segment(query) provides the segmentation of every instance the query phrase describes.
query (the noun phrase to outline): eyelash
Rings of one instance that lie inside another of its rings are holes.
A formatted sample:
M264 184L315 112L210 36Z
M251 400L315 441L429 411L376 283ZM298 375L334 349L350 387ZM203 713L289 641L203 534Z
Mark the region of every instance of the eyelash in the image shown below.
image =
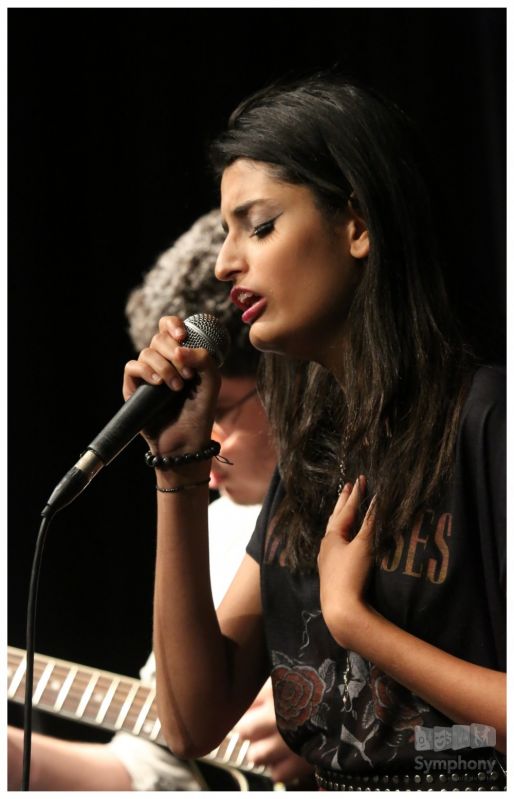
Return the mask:
M275 230L275 222L277 217L274 218L255 227L253 231L250 235L254 238L254 236L260 239L264 238Z

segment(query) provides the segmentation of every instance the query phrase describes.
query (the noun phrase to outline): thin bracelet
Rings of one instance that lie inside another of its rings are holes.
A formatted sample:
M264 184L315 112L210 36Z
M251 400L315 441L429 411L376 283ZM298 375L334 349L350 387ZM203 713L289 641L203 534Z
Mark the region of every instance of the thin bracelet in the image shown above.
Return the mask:
M204 485L210 482L210 477L204 480L192 483L186 484L182 484L178 486L171 488L164 488L156 485L156 490L163 493L176 493L199 486Z

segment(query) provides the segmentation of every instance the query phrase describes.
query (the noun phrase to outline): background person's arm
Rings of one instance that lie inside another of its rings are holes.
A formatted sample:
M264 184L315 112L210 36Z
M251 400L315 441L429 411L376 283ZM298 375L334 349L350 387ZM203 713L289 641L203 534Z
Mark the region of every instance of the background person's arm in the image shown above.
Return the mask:
M111 790L129 791L133 789L130 775L118 757L103 744L93 744L68 741L34 733L32 737L30 789L38 791L61 790L90 791ZM21 790L23 750L23 730L9 726L8 731L8 790Z

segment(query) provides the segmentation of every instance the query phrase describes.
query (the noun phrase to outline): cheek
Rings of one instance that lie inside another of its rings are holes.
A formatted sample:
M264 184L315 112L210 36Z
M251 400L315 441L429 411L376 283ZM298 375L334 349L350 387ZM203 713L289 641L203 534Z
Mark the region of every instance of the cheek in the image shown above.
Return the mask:
M317 231L308 230L300 237L276 253L272 267L268 273L277 295L280 294L281 300L300 296L305 300L323 293L328 290L331 294L338 283L345 284L345 270L344 255L340 244Z
M269 448L266 444L261 433L252 433L245 431L238 431L226 439L224 448L226 452L230 453L229 458L234 461L234 466L229 468L250 469L252 474L255 469L258 468L258 462L265 459Z
M307 270L311 264L317 265L333 258L336 254L340 254L336 241L329 237L318 225L304 227L301 235L297 237L293 243L289 242L287 251L291 260L299 266L303 265Z
M234 467L227 466L227 469L234 469L240 464L245 462L250 457L254 449L251 445L246 434L238 431L230 434L222 443L223 451L232 460L234 460Z

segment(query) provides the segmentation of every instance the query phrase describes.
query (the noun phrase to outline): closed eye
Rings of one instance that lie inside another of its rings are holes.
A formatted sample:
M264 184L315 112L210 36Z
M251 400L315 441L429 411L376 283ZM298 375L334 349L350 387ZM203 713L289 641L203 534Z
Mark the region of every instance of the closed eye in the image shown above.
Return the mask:
M254 238L254 236L260 239L264 238L274 231L275 227L275 223L276 219L280 216L280 214L273 218L255 227L250 235Z

